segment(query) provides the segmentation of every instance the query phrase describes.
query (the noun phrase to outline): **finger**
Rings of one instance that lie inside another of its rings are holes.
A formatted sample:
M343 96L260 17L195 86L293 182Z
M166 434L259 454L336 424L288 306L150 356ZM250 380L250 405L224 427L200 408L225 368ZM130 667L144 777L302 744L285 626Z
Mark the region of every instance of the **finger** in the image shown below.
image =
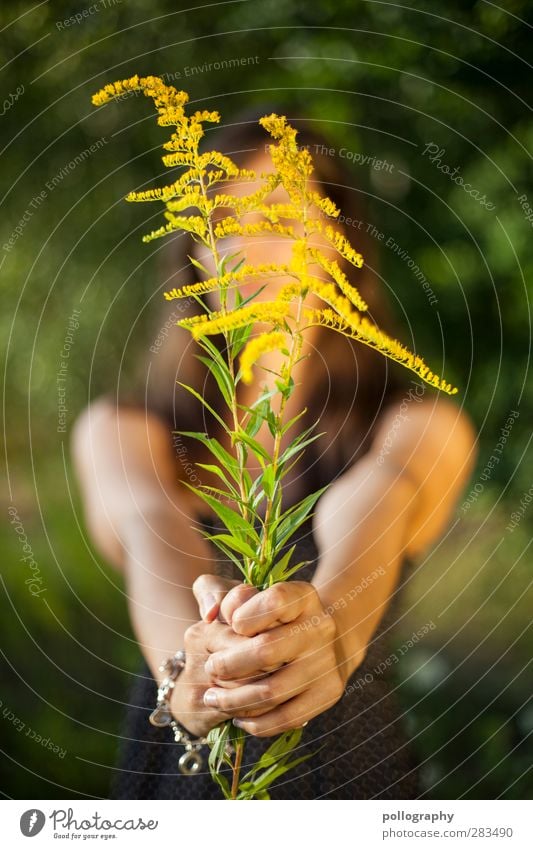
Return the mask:
M207 657L211 652L222 651L241 646L250 639L236 634L229 625L221 623L216 619L212 622L198 621L189 626L184 633L184 645L188 666L192 667L201 664L202 673L205 674L204 665Z
M202 635L202 642L204 651L210 655L217 652L244 650L248 647L250 647L252 642L249 638L236 634L228 624L220 622L218 619L210 623L201 623L205 626Z
M252 683L232 689L211 687L204 692L204 703L208 706L227 714L241 718L261 715L271 710L293 698L309 688L311 683L319 682L321 677L330 671L322 663L323 669L310 670L307 659L289 665L257 682Z
M199 704L195 701L191 700L177 710L173 710L173 714L175 718L181 724L194 736L203 736L205 732L203 729L210 728L227 720L228 716L223 712L207 706L201 700Z
M337 698L325 697L320 695L320 691L315 688L311 688L269 712L252 718L242 718L238 717L233 719L233 724L256 737L270 737L303 726L311 719L326 710L334 704Z
M259 592L258 589L247 584L240 583L229 591L224 598L220 606L219 619L231 625L234 612L247 601Z
M235 611L232 618L232 627L238 633L249 637L281 624L291 622L300 616L305 609L319 608L318 597L315 589L310 583L294 581L280 582L256 594Z
M192 586L193 593L198 603L201 617L204 621L209 622L213 621L218 615L220 604L226 594L239 582L227 579L211 574L202 574L194 582Z
M251 638L233 633L236 639L217 640L213 639L210 643L210 655L205 664L205 672L209 677L219 681L244 679L277 669L286 663L293 661L309 647L310 638L303 629L294 629L292 625L283 625ZM215 645L222 645L218 650Z

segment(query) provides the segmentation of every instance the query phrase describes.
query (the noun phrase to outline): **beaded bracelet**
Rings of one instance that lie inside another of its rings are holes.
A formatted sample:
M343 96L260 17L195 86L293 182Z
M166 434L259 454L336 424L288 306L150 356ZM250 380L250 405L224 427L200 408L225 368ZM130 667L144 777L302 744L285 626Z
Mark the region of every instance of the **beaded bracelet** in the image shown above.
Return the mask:
M150 724L160 728L170 726L173 730L175 742L185 746L185 751L179 759L178 766L181 773L185 775L192 775L198 773L203 766L203 759L200 751L202 746L208 742L205 737L192 738L187 730L173 717L170 707L170 702L175 683L185 666L186 660L185 651L179 650L159 667L159 671L167 673L157 690L157 702L156 707L149 716Z

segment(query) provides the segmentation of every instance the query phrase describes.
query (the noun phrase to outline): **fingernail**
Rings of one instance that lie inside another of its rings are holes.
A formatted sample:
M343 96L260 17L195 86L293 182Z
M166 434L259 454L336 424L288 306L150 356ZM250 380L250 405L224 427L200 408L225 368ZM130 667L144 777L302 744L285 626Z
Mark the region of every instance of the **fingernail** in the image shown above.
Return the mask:
M204 694L203 700L205 705L209 707L216 707L218 701L216 692L212 690L207 690Z
M210 592L205 594L201 597L200 604L200 610L202 619L206 619L209 612L217 605L217 601L214 595Z
M232 720L232 724L236 727L242 729L245 722L239 719L235 718Z

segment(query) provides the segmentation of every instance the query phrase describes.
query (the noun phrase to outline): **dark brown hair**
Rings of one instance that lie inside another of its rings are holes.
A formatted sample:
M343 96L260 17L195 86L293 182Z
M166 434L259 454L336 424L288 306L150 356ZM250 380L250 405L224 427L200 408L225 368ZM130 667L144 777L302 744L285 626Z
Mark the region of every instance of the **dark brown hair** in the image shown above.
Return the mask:
M406 391L409 384L409 373L370 348L326 328L319 328L316 346L317 367L307 370L314 378L303 390L307 412L301 426L305 428L320 418L320 431L326 432L306 452L305 465L312 480L309 488L325 485L365 453L369 446L377 419L387 405ZM165 342L143 367L143 390L128 393L121 399L125 403L146 404L149 409L165 419L173 430L206 430L202 406L177 384L177 380L193 386L216 407L220 404L217 387L198 358L189 333L180 327L169 326L169 316L174 320L199 310L195 302L166 301L160 327L166 327ZM352 175L338 156L330 155L331 143L306 122L288 118L298 130L298 143L308 146L313 157L317 187L330 197L341 211L341 220L365 221L364 194L351 184ZM364 227L352 231L344 225L345 234L365 259L364 269L345 268L369 306L369 317L382 329L392 335L398 335L376 266L374 246ZM229 155L244 168L246 159L263 149L270 139L257 122L259 117L273 110L267 108L242 116L232 124L208 134L209 145ZM192 252L191 238L186 234L180 233L163 240L158 251L161 291L195 280L195 270L187 258Z

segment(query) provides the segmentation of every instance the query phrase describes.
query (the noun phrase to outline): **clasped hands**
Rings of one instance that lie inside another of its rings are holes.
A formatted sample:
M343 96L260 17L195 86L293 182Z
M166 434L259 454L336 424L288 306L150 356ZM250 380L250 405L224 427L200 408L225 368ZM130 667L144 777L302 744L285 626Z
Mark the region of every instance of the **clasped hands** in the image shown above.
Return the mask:
M299 581L280 582L263 591L244 584L210 575L202 575L194 583L193 590L202 618L187 629L184 642L186 665L178 680L172 696L171 707L175 716L192 734L203 736L213 727L228 719L255 737L268 737L301 726L336 703L342 695L344 687L335 651L337 632L334 619L324 610L315 587L310 583Z

